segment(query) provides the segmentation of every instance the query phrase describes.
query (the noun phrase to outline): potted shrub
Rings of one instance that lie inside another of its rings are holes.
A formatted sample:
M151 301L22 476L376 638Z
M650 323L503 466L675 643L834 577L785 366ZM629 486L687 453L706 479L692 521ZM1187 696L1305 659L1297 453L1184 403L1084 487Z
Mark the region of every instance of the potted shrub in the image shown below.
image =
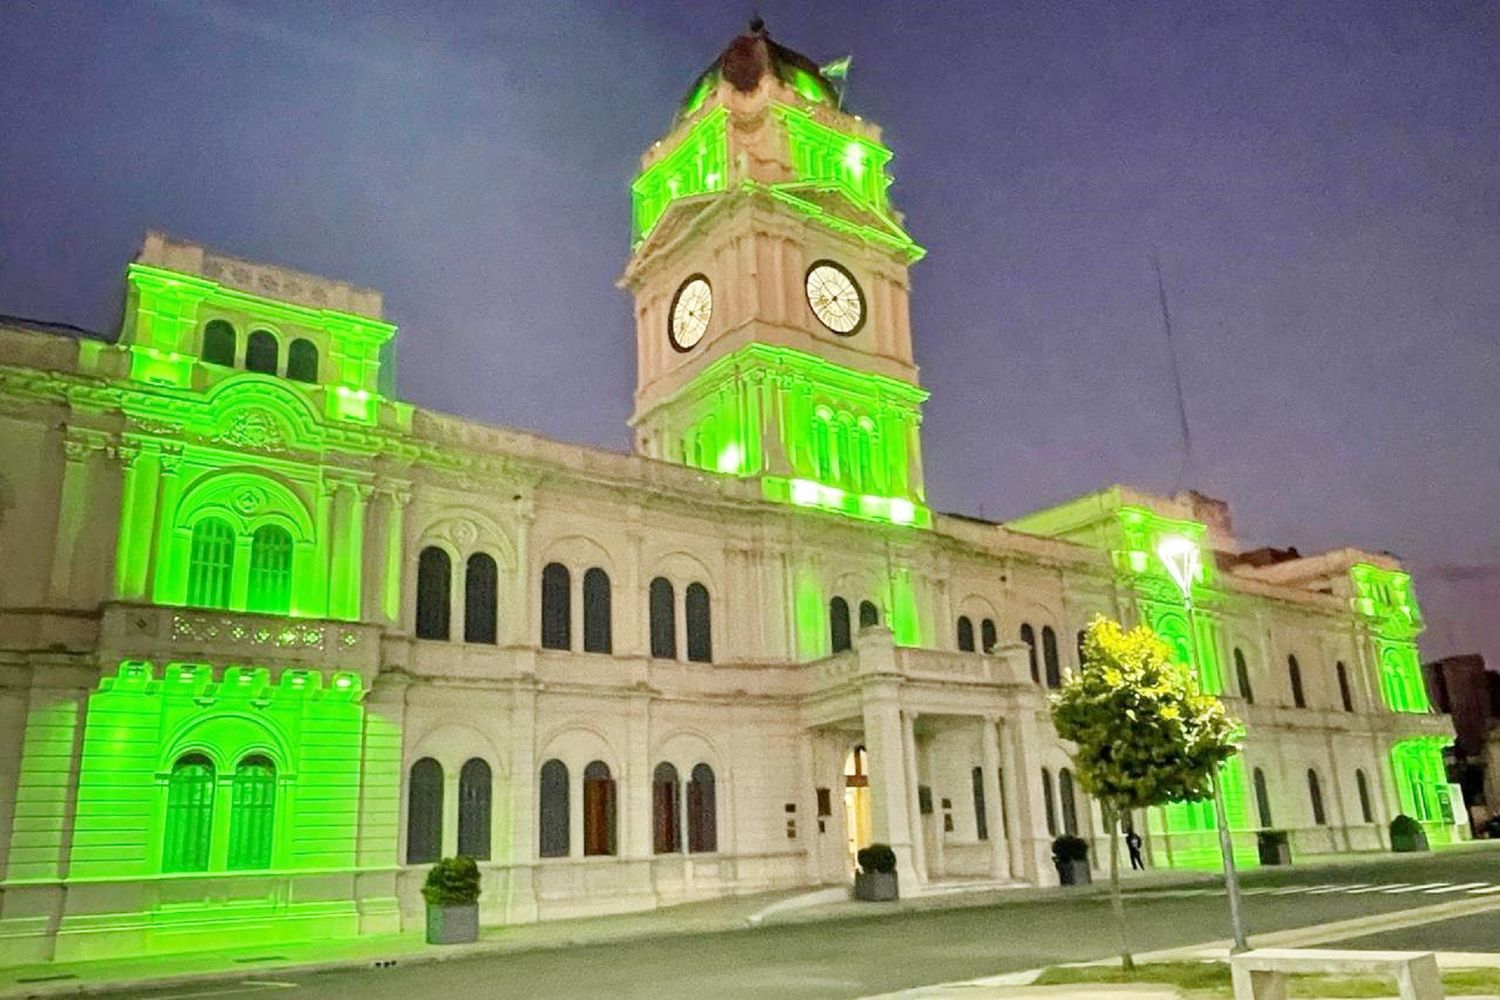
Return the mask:
M1065 834L1054 839L1052 846L1052 856L1062 885L1087 885L1091 883L1091 874L1088 858L1089 843L1078 837Z
M429 872L422 890L423 897L426 902L426 941L432 944L473 943L478 937L478 912L477 901L480 894L480 873L474 859L460 856L442 859Z
M1394 852L1415 852L1428 850L1428 844L1425 832L1419 823L1411 817L1401 813L1393 819L1389 829L1391 848Z
M854 895L856 899L867 901L891 901L898 898L898 885L896 869L896 857L890 846L885 844L873 844L868 847L860 849L857 853L858 870L855 877Z

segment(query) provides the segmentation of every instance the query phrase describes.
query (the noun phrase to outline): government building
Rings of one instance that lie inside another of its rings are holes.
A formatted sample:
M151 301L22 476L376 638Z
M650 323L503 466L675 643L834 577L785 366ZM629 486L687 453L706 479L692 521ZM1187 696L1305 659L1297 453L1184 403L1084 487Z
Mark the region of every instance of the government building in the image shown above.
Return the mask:
M150 233L125 272L125 309L118 335L93 339L17 318L0 323L0 965L394 932L421 925L420 887L430 862L458 853L480 861L483 922L502 924L637 910L725 895L848 883L858 846L890 843L906 895L970 885L1056 884L1049 844L1064 832L1106 845L1107 833L1049 722L1048 696L1078 664L1079 635L1095 614L1152 625L1244 725L1243 751L1224 771L1231 829L1243 861L1253 863L1259 829L1287 831L1294 856L1382 849L1392 816L1407 812L1444 840L1453 828L1441 753L1454 732L1427 704L1415 641L1423 625L1409 577L1391 556L1344 549L1314 556L1239 545L1226 504L1194 493L1159 498L1120 485L1002 524L932 511L923 492L922 387L913 361L908 269L924 255L888 198L891 152L812 61L773 42L757 23L698 78L632 183L633 227L621 285L634 300L638 376L628 456L463 420L396 398L391 363L395 333L378 293ZM1217 866L1212 805L1188 802L1133 817L1153 866ZM1162 539L1189 540L1202 555L1189 608L1156 552Z

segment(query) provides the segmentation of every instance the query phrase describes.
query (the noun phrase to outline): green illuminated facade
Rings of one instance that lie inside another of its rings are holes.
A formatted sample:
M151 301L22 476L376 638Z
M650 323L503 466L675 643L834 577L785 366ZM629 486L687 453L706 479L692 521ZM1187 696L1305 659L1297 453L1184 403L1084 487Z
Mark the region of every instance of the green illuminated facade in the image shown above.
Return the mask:
M925 495L920 426L927 396L912 356L908 268L923 256L891 202L891 155L876 126L847 111L815 64L754 30L737 38L686 94L671 131L642 158L625 276L638 331L633 455L583 448L425 410L396 398L392 326L376 292L150 234L125 273L125 314L113 338L77 338L41 323L0 323L0 698L0 934L0 963L246 947L368 933L421 932L420 886L431 861L463 852L481 863L481 918L490 925L618 912L722 895L847 881L853 850L874 838L895 848L904 881L1054 881L1049 843L1060 832L1107 836L1048 721L1046 695L1077 662L1075 637L1094 614L1150 623L1245 724L1244 752L1226 767L1230 823L1243 851L1261 826L1289 830L1296 854L1382 848L1390 817L1405 810L1441 838L1450 828L1440 755L1452 728L1427 705L1414 645L1422 625L1409 578L1392 559L1348 550L1304 558L1241 551L1223 505L1191 493L1167 499L1116 487L1003 525L933 512ZM1179 804L1138 820L1155 864L1201 865L1213 855L1211 810ZM1164 537L1189 538L1203 555L1189 610L1156 553ZM441 351L432 334L406 332L406 342Z

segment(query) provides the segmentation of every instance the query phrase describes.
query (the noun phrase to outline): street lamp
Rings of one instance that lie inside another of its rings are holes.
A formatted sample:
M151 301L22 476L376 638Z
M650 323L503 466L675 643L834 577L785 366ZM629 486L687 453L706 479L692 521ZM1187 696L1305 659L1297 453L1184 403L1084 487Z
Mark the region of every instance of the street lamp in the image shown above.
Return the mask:
M1192 540L1182 535L1166 535L1159 541L1157 553L1171 578L1181 592L1186 610L1191 661L1189 667L1196 671L1198 656L1197 632L1192 593L1192 588L1200 566L1199 546ZM1230 911L1234 946L1232 950L1238 952L1248 948L1241 912L1239 891L1233 855L1233 847L1228 825L1220 773L1216 768L1212 778L1213 800Z

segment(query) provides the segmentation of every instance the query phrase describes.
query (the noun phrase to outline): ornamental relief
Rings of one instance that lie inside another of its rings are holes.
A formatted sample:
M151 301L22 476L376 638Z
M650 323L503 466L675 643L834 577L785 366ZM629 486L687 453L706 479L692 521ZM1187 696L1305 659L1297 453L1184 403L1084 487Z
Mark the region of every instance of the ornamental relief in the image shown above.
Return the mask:
M278 452L289 450L279 422L266 410L257 406L237 411L210 440L217 443L258 450Z

